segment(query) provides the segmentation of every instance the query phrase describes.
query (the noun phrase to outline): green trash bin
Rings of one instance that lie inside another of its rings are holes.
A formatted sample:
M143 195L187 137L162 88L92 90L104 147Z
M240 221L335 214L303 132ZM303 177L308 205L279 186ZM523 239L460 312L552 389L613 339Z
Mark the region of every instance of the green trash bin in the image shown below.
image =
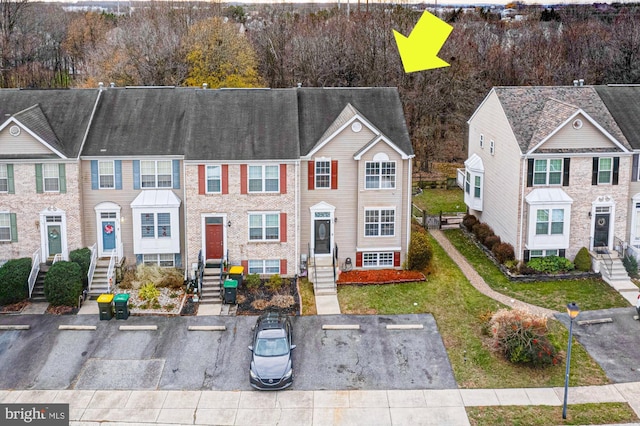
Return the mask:
M228 279L225 280L223 285L224 293L224 298L223 300L225 304L236 304L237 289L238 283L236 280Z
M242 285L243 282L244 268L243 266L232 266L229 270L229 279L236 280L238 283L238 287Z
M114 296L113 300L115 308L115 316L117 320L125 320L128 318L129 314L128 302L130 295L127 293L121 293Z
M101 294L97 299L99 307L99 314L100 320L110 320L113 316L113 299L114 295L109 293L105 294Z

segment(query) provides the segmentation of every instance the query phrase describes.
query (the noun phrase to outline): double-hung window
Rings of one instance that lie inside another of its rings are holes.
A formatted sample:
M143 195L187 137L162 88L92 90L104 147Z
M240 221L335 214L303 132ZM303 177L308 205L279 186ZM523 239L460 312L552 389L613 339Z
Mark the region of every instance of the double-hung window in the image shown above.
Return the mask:
M315 188L331 188L331 160L315 160Z
M207 165L206 168L206 193L220 193L222 188L221 171L221 166L217 165Z
M612 182L613 163L613 159L610 157L606 157L604 158L599 158L598 163L598 184L608 184Z
M562 159L536 159L534 162L534 168L533 185L559 185L562 183L563 161Z
M258 166L249 166L248 187L248 192L279 192L279 165L260 165Z
M141 188L172 188L172 160L140 160Z
M271 259L269 260L249 260L248 263L249 274L280 274L280 261L277 259Z
M377 162L373 161L374 162L366 162L365 169L365 185L366 189L393 189L396 185L396 163L392 161L381 161Z
M394 262L394 252L363 252L363 267L393 266Z
M7 164L0 164L0 192L5 192L3 193L9 192L9 177Z
M391 209L365 209L365 236L394 236L395 228L395 210Z
M47 163L42 165L43 181L43 187L45 192L60 192L59 171L59 165L57 164Z
M175 255L170 253L168 254L143 254L143 263L146 265L157 265L161 267L173 267L175 264Z
M277 241L280 237L280 213L253 213L249 215L249 241Z
M474 197L476 198L480 198L481 196L481 177L479 176L475 176L474 179Z
M564 209L538 209L536 215L536 235L547 235L549 234L554 235L563 234L564 224Z
M171 222L170 213L141 213L141 238L171 238Z
M11 218L10 213L0 213L0 241L12 241L11 228Z
M115 188L115 170L113 161L98 161L98 171L99 189L111 189Z

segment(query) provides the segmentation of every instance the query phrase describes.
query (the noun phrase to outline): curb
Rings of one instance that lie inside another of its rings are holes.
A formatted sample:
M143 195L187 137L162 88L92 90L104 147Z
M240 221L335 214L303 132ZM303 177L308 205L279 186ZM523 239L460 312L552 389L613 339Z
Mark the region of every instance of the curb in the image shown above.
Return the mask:
M137 326L129 325L123 325L119 327L120 332L121 331L154 331L158 329L158 325L141 325Z
M391 325L387 325L386 328L388 330L405 330L422 329L424 328L423 324L395 324Z
M188 331L226 331L226 326L188 326Z
M0 325L0 330L28 330L30 329L30 325Z
M59 325L58 330L84 330L93 331L97 329L97 326L85 325Z
M360 325L354 325L356 324L350 325L336 325L324 324L326 325L322 325L322 329L325 330L358 330L360 329Z

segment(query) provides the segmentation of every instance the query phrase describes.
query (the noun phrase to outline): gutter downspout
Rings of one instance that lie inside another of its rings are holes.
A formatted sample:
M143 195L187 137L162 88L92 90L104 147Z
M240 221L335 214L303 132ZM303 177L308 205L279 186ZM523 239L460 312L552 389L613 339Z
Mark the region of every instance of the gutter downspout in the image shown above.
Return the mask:
M406 224L406 230L407 236L406 236L405 259L407 258L410 243L411 233L412 207L412 158L414 157L409 157L408 161L407 180L407 195L408 199L407 201Z
M521 168L521 181L520 200L520 204L519 235L517 247L517 252L516 259L522 260L524 259L519 257L522 255L523 245L523 231L524 225L523 221L524 217L524 204L525 178L526 170L527 158L526 154L523 158Z
M188 230L188 220L187 215L188 215L186 187L186 181L187 183L186 174L186 164L184 155L182 159L183 173L183 206L184 212L183 216L184 228L183 238L184 244L184 263L183 267L185 272L184 273L184 279L189 281L191 269L189 261L189 239L187 234Z
M300 211L300 192L301 192L299 175L300 165L300 161L299 159L294 163L295 177L295 231L295 260L294 264L296 269L295 270L296 277L300 271L300 227L299 223Z

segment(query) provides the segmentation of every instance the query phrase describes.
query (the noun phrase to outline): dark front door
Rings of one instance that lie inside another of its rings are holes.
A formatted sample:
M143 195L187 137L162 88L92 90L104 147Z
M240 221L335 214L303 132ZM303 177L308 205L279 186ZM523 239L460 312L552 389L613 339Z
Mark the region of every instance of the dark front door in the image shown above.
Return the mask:
M206 259L221 259L223 255L223 224L206 224Z
M330 240L331 228L330 230L331 221L327 219L316 219L314 223L314 238L315 242L314 246L315 254L330 254Z
M61 225L48 225L47 229L48 239L48 255L51 256L58 254L62 252L61 237Z
M609 227L610 213L599 213L601 214L596 214L595 219L594 242L594 248L596 249L600 247L608 247L609 237Z

